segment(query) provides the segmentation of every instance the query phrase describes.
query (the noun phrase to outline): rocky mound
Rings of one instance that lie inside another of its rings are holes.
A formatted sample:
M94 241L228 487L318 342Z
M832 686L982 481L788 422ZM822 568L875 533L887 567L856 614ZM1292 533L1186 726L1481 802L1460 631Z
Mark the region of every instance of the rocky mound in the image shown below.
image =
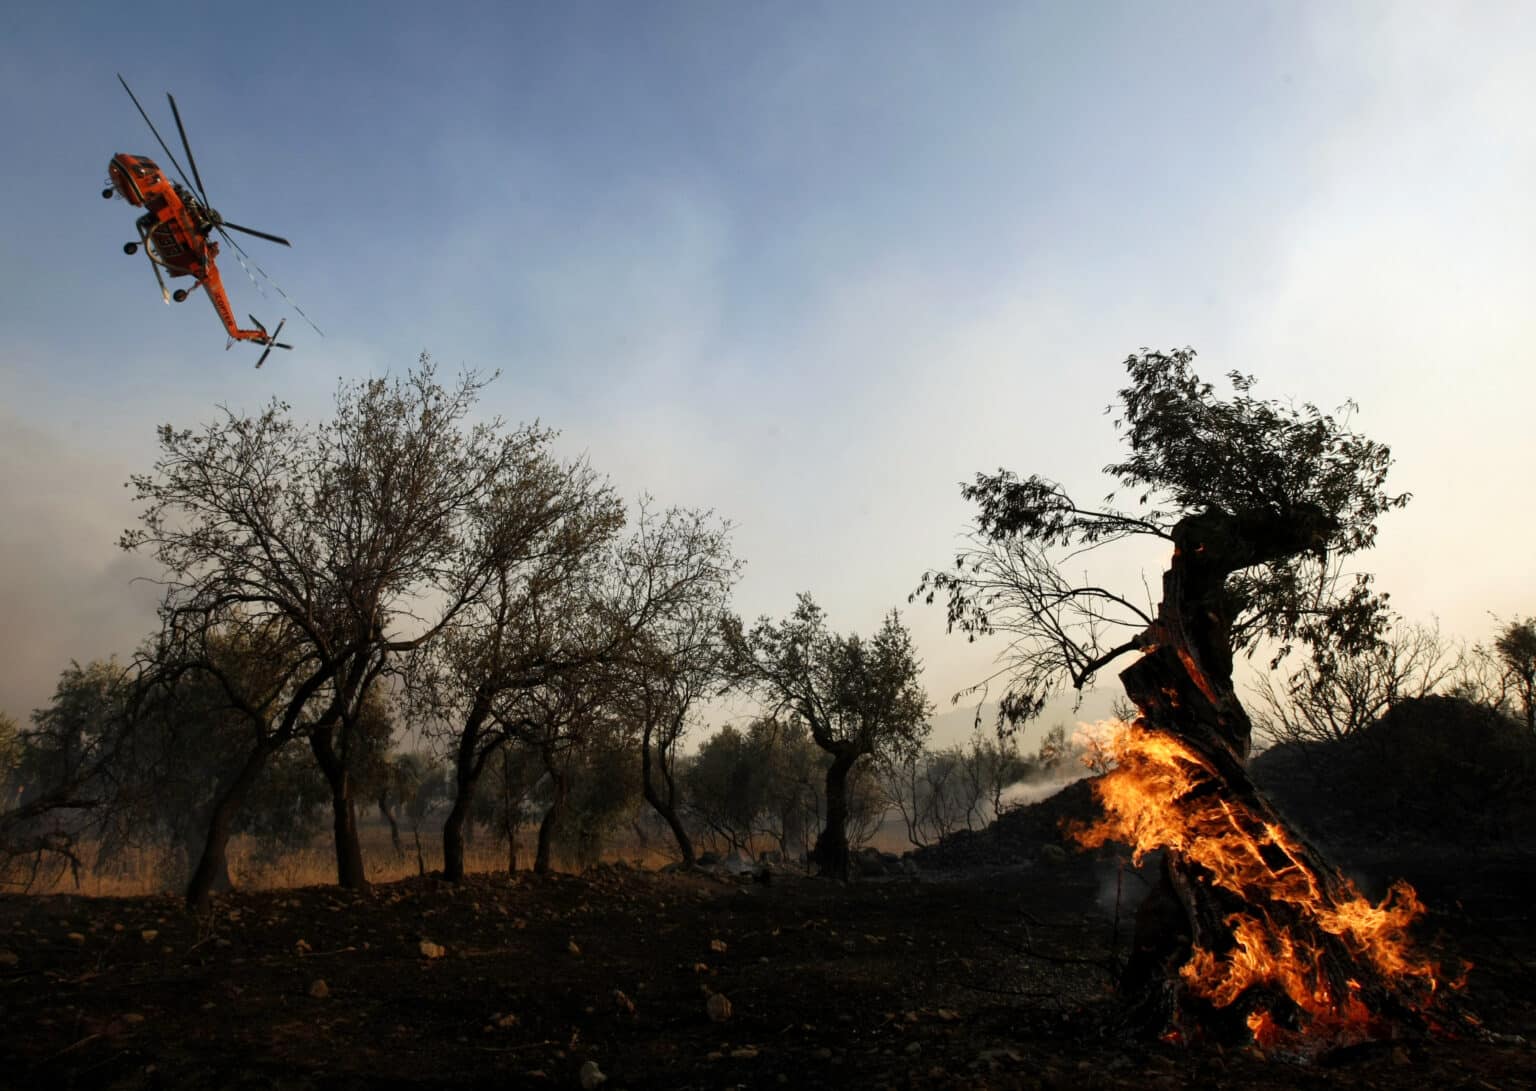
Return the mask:
M1336 850L1391 844L1400 849L1485 846L1536 847L1536 742L1517 723L1481 705L1451 697L1433 696L1401 702L1368 729L1337 743L1277 746L1255 757L1250 768L1254 779L1285 815L1312 839ZM1100 813L1093 791L1094 778L1086 778L1035 804L1010 809L983 831L960 831L911 855L920 869L936 871L1012 866L1077 852L1062 832L1072 824L1092 822Z
M912 854L919 870L948 871L1025 864L1043 859L1058 860L1076 851L1062 832L1072 824L1091 822L1101 814L1092 789L1095 778L1085 778L1068 785L1055 794L1036 803L1007 810L987 828L979 831L960 831Z
M1251 766L1254 777L1278 806L1315 839L1333 845L1366 844L1389 840L1401 845L1463 845L1515 844L1536 838L1536 742L1517 723L1484 706L1445 695L1403 701L1367 729L1336 743L1278 746L1256 757Z

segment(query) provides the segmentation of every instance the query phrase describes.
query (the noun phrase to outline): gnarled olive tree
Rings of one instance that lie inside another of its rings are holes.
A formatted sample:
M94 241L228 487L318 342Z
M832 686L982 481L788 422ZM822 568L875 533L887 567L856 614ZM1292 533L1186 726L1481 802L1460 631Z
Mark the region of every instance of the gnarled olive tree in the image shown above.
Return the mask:
M860 758L892 758L921 747L930 730L930 705L920 680L921 665L907 630L893 610L871 638L829 632L823 612L807 594L800 594L795 611L781 623L764 617L746 631L737 617L727 617L723 629L732 677L761 698L771 718L787 712L799 717L815 741L832 759L826 774L826 822L811 857L822 874L845 879L848 872L849 777Z
M1143 729L1171 736L1194 756L1194 790L1235 802L1258 841L1267 844L1262 824L1286 825L1257 792L1245 771L1252 727L1232 685L1234 655L1269 643L1278 658L1298 644L1309 648L1316 663L1374 645L1388 620L1383 597L1372 592L1369 576L1341 577L1339 561L1372 545L1380 517L1408 501L1384 488L1391 452L1315 406L1257 399L1252 377L1232 373L1230 396L1222 396L1193 372L1193 350L1145 352L1129 357L1116 421L1129 453L1105 470L1136 498L1130 506L1080 504L1052 479L1001 472L980 475L962 491L980 509L970 541L951 570L928 572L915 594L946 599L951 630L1008 636L999 726L1019 724L1038 714L1052 696L1069 686L1081 689L1120 657L1135 657L1120 675ZM1171 846L1165 854L1163 898L1148 900L1124 983L1144 1025L1161 1034L1194 999L1179 971L1196 947L1224 956L1238 942L1227 921L1259 895L1223 889L1189 852ZM1171 554L1158 607L1145 609L1119 591L1067 575L1081 568L1085 551L1142 535L1163 541ZM1324 952L1318 972L1335 997L1374 996L1390 1007L1390 989L1343 941L1285 907L1263 908ZM1298 839L1292 864L1330 901L1345 898L1343 877ZM1281 1023L1302 1018L1281 998L1262 1001ZM1227 1010L1246 1015L1260 1003L1249 996Z

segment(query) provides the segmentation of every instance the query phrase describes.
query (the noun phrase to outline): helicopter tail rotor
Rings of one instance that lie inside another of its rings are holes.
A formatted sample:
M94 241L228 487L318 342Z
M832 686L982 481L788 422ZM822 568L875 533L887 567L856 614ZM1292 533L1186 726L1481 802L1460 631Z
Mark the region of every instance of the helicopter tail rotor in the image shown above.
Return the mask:
M264 339L260 342L265 348L255 365L257 369L261 368L273 348L291 350L292 346L277 340L287 319L280 320L276 328L272 333L268 334L265 327L254 315L250 315L251 322L262 332Z

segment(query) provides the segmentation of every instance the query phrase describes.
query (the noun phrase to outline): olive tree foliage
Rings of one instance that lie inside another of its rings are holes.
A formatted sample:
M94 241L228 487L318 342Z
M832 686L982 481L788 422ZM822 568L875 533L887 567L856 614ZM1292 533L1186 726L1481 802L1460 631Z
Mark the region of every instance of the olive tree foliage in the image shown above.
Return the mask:
M1536 734L1536 618L1507 622L1495 638L1494 649L1498 663L1502 669L1502 681L1508 693L1512 694L1527 730Z
M646 806L640 792L640 768L635 756L633 739L624 735L610 735L606 738L592 740L585 746L565 752L566 774L569 786L561 819L554 831L554 847L569 865L578 870L583 870L599 862L615 836L630 825L639 808Z
M338 879L343 886L366 886L356 821L353 763L368 694L401 655L435 638L485 587L497 543L483 515L527 463L541 457L550 433L534 425L509 430L500 420L469 424L485 381L471 372L451 386L441 382L427 356L407 375L340 384L330 420L305 425L279 400L255 414L226 409L200 429L160 428L160 456L151 472L130 479L142 509L139 526L124 533L122 546L150 554L161 566L163 642L187 669L205 670L223 685L231 705L250 718L256 739L215 807L207 846L188 890L189 901L205 900L213 872L220 866L232 820L267 759L296 740L307 743L331 790ZM204 655L209 630L234 626L271 647L281 674L252 691Z
M397 856L404 858L404 848L399 828L402 821L411 833L419 874L426 875L426 863L421 834L429 819L446 805L451 796L447 766L430 752L419 749L389 754L376 774L377 800L380 811L390 826L392 846Z
M768 780L767 773L774 751L761 737L727 724L705 741L684 769L682 779L686 794L688 815L701 826L706 839L713 845L722 844L727 851L749 851L761 814L767 807Z
M780 719L761 717L752 721L744 731L728 724L707 739L696 754L681 766L680 778L685 800L683 812L696 834L711 850L761 855L765 842L785 860L809 857L826 809L825 785L827 770L834 759L816 744L804 722L792 716ZM856 848L873 836L888 810L888 801L870 763L856 764L848 779L848 843Z
M67 866L77 879L85 862L79 854L81 840L99 827L101 815L117 801L120 786L110 774L125 736L123 725L131 709L134 671L114 660L73 663L61 675L49 705L33 712L29 727L19 727L6 716L0 735L6 796L0 803L0 887L27 889L42 876Z
M929 732L931 707L920 680L921 665L907 630L893 610L872 637L833 634L827 627L824 614L808 594L801 594L792 615L778 623L764 616L748 631L736 617L727 617L723 626L732 677L759 697L771 718L791 714L804 723L816 745L831 757L825 777L826 822L812 855L821 873L846 878L849 860L850 776L861 759L892 759L921 747Z
M787 718L757 720L749 726L749 736L767 758L757 766L767 785L762 795L764 805L757 818L757 831L772 840L785 860L809 858L826 813L825 783L829 764L828 755L817 745L804 721L794 716ZM860 811L860 804L855 800L849 804L850 813ZM858 837L850 836L850 847L857 847ZM856 794L861 786L855 784L850 789L850 795ZM859 824L850 818L850 828Z
M160 879L170 886L185 886L202 853L216 803L238 773L260 733L246 714L232 705L223 684L212 673L178 661L171 650L152 647L141 650L131 715L122 720L123 736L109 774L118 786L112 805L103 812L98 842L98 869L133 866L148 856L159 861ZM257 861L273 860L287 848L309 842L329 793L312 761L293 761L280 752L260 771L246 807L233 819L232 832L250 835L257 842ZM281 673L281 663L270 656L270 646L250 643L239 628L208 631L201 653L221 677L252 693L273 685ZM224 868L214 875L213 890L224 890L231 884Z
M543 767L538 755L531 747L515 741L496 750L485 772L483 789L475 794L471 817L491 830L496 841L506 847L506 873L515 873L519 866L519 842L523 828L531 820L535 791L544 777Z
M542 783L545 809L538 828L533 870L541 875L551 871L557 835L569 833L565 828L574 787L581 788L584 777L591 774L593 754L625 748L628 725L613 714L607 664L591 663L554 674L540 686L521 689L507 695L496 711L499 727L538 755L546 778Z
M1230 372L1231 396L1223 396L1194 372L1192 348L1166 353L1144 350L1124 361L1129 383L1119 391L1114 425L1128 449L1124 458L1104 468L1119 486L1099 504L1082 504L1053 479L998 470L961 487L963 496L977 506L976 522L952 569L928 571L912 597L946 602L949 628L972 637L999 633L1009 641L992 680L1003 679L998 728L1014 728L1038 716L1050 699L1070 687L1082 692L1114 660L1143 648L1155 614L1122 591L1072 575L1094 549L1136 538L1160 539L1173 548L1192 536L1218 541L1229 551L1216 590L1225 632L1209 652L1215 671L1229 673L1234 653L1270 646L1276 664L1300 644L1320 662L1373 647L1388 624L1385 596L1374 592L1369 574L1344 574L1342 560L1373 545L1380 516L1407 503L1409 496L1385 491L1390 449L1348 429L1352 403L1331 415L1312 405L1258 399L1253 376Z
M1461 669L1464 656L1442 636L1437 625L1398 624L1378 642L1352 653L1313 657L1286 677L1272 672L1260 674L1251 689L1256 697L1255 727L1270 743L1310 744L1337 742L1367 728L1402 701L1422 698L1447 688Z
M681 770L685 814L690 825L714 851L755 849L765 839L785 860L809 854L825 811L824 786L828 761L802 721L793 717L778 719L763 717L753 720L744 732L728 724L707 739Z

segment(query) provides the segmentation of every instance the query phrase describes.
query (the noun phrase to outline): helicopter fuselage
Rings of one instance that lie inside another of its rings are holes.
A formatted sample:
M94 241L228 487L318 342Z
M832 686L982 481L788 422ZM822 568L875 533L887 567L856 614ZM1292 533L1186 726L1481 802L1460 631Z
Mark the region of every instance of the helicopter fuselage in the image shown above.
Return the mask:
M166 178L152 158L119 152L111 158L108 168L113 190L134 206L146 210L135 222L141 242L158 275L161 269L171 277L192 277L204 289L231 340L268 342L266 331L240 329L228 300L215 261L219 253L219 244L208 237L219 221L218 214L205 207L190 191ZM178 301L186 298L187 292L174 293Z
M120 153L109 162L109 174L116 192L131 204L146 210L136 224L152 260L173 277L191 276L202 282L219 251L218 244L207 237L216 219L192 194L164 177L152 159Z

